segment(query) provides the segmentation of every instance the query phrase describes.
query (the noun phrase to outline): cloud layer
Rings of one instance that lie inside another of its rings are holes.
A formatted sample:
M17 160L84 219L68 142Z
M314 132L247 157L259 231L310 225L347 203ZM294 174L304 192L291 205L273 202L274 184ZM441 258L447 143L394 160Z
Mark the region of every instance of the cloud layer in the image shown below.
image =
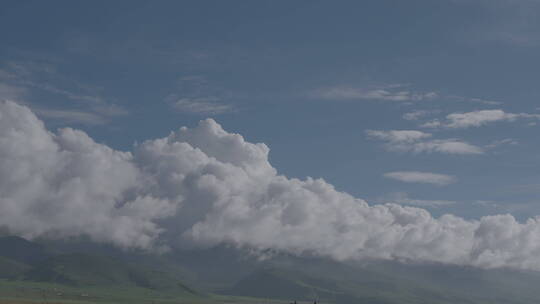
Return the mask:
M11 102L0 103L0 224L15 234L27 237L61 237L86 234L96 241L112 243L123 247L152 248L162 243L183 239L200 244L214 245L221 243L263 251L269 249L301 255L309 253L338 260L371 258L416 260L488 267L510 267L540 270L540 218L533 218L521 224L510 215L487 216L477 220L467 220L451 215L435 218L424 209L391 204L370 205L363 200L336 190L322 179L290 179L278 174L268 161L269 148L265 145L246 142L241 135L226 132L213 119L202 120L196 128L182 128L166 137L147 141L135 147L133 152L120 152L95 142L83 132L67 128L54 133L48 131L28 108ZM413 143L423 140L414 135L404 137Z

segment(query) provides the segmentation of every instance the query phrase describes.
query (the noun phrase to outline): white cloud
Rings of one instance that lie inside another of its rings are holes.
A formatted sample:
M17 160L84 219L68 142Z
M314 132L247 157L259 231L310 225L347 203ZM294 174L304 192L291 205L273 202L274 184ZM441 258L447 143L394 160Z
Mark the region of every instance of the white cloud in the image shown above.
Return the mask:
M512 215L485 216L477 220L466 220L449 214L436 218L424 209L393 204L370 205L363 200L339 191L321 179L290 179L277 173L268 160L269 148L265 145L246 142L241 135L226 132L213 120L203 120L194 128L182 128L167 137L146 141L135 147L133 153L116 151L94 141L83 132L67 128L54 133L47 131L41 121L26 107L10 102L0 103L0 226L7 227L12 233L26 237L60 237L87 235L97 241L113 243L125 247L149 248L157 244L181 239L201 244L213 245L223 243L256 251L271 249L298 255L308 253L339 260L372 258L383 259L404 259L485 267L509 267L540 270L540 218L532 218L520 224ZM426 201L406 198L409 204L419 204Z
M391 130L387 131L375 130L367 130L366 133L369 137L385 141L385 147L389 150L394 151L420 153L432 153L434 152L450 154L482 154L483 150L479 147L457 139L429 139L432 135L432 134L414 130Z
M463 113L451 113L446 116L446 121L433 120L422 125L422 127L429 127L433 128L440 127L451 128L455 129L462 128L477 127L496 122L503 121L514 121L518 119L540 119L540 114L516 113L508 113L499 109L493 110L482 110Z
M28 108L12 102L1 102L0 110L0 226L6 226L15 234L30 238L40 236L62 237L85 234L96 240L113 243L125 247L149 247L161 230L152 220L172 211L174 207L166 202L139 192L142 176L140 170L135 166L131 153L115 151L106 146L96 143L83 132L68 128L59 130L57 134L47 131L42 123Z
M181 98L172 102L172 107L176 110L180 112L199 114L212 115L222 114L228 112L232 112L236 109L231 104L219 103L219 99L214 97L209 97L205 98Z
M314 91L311 95L318 98L333 100L364 100L387 101L419 101L437 98L437 92L426 92L420 93L411 91L403 88L405 85L387 85L389 86L369 87L366 88L362 87L340 86L328 87Z
M385 177L409 183L425 183L439 185L447 185L455 182L456 178L449 175L433 173L429 172L409 171L397 171L393 172L389 172L384 174Z

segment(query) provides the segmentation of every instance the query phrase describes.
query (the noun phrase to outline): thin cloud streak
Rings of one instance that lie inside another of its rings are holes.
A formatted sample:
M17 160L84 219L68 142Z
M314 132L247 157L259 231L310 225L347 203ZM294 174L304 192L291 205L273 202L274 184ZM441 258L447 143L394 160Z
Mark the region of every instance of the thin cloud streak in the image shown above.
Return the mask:
M511 122L521 119L535 119L540 120L540 114L520 113L509 113L499 109L492 110L483 110L461 113L452 113L447 115L445 121L441 121L437 119L425 123L420 127L433 128L439 128L437 127L452 129L463 129L473 127L478 127L502 121Z
M384 177L408 183L422 183L438 185L442 186L451 184L456 182L457 179L453 176L442 174L428 172L412 171L396 171L383 174Z
M215 115L233 112L236 110L234 106L230 104L220 103L218 98L212 97L208 97L206 98L181 98L171 103L172 107L178 112L187 113L207 115Z
M346 86L336 86L319 89L314 91L310 94L312 97L329 100L362 100L385 101L401 102L412 101L430 100L438 97L437 92L414 92L403 88L403 85L389 85L369 88Z
M426 208L437 208L445 206L452 205L457 203L456 201L444 200L436 200L414 199L410 198L408 194L404 192L394 192L396 193L391 193L387 195L383 198L378 200L378 202L386 204L395 204L413 206L421 207Z
M483 154L484 152L482 148L468 143L461 140L452 138L446 139L430 139L433 134L415 130L391 130L387 131L375 130L366 130L367 137L382 140L386 149L390 151L402 152L423 153L466 154Z

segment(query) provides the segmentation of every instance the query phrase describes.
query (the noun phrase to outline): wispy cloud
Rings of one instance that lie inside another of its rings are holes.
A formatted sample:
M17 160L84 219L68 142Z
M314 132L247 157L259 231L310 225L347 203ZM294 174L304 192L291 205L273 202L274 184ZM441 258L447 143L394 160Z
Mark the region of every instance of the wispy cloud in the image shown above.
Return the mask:
M101 116L88 112L72 110L60 110L44 109L34 108L35 113L39 116L43 118L59 120L66 123L77 123L91 125L100 125L104 124L108 121Z
M408 183L424 183L438 185L442 186L450 184L455 182L456 178L453 176L442 174L428 172L410 171L396 171L394 172L389 172L384 174L384 177Z
M129 111L125 108L121 106L115 104L109 103L107 104L103 103L99 103L101 104L96 104L91 106L91 108L94 112L107 116L121 116L128 115Z
M430 133L414 130L391 130L387 131L379 130L367 130L366 132L368 136L390 142L401 143L409 143L416 142L422 139L428 138L432 136Z
M454 95L449 95L444 97L446 98L453 101L462 102L476 103L488 105L499 105L503 104L503 102L482 98L473 97L469 97Z
M482 148L468 143L461 140L452 138L446 139L430 139L432 134L414 130L391 130L387 131L375 130L367 130L366 133L369 137L381 140L385 142L385 147L391 151L419 153L434 153L457 154L480 154L484 153Z
M441 111L437 110L417 110L409 112L408 112L402 115L403 119L411 121L415 121L418 120L423 117L433 114L439 113Z
M198 114L212 115L216 115L235 111L235 107L233 105L224 103L220 103L218 98L212 97L208 97L204 98L181 98L171 103L172 107L176 110L180 112Z
M65 123L76 123L94 125L104 124L110 121L110 117L129 115L129 110L105 98L99 93L101 89L84 84L58 73L54 65L45 63L27 62L7 62L0 69L0 99L9 99L33 108L41 117L61 121ZM38 104L33 102L33 95L44 92L70 102L60 109L46 108L42 105L42 101Z
M310 96L317 98L331 100L362 100L385 101L403 102L410 101L418 101L432 99L436 98L439 95L435 92L416 92L412 91L405 85L398 85L391 85L367 87L345 86L334 86L318 89L311 92Z
M18 100L22 98L23 96L27 94L27 90L21 87L0 82L0 100Z
M491 149L504 145L517 145L519 144L517 140L510 138L504 138L506 139L496 140L485 146L487 149Z
M413 89L411 85L407 84L387 84L385 85L355 86L353 85L336 85L319 88L310 92L308 95L314 98L329 100L355 100L378 101L401 102L405 103L410 102L431 100L457 102L475 103L489 105L500 105L502 102L489 99L474 97L468 97L456 95L443 94L435 90L426 90L422 91ZM414 111L409 115L410 120L414 120L416 114L420 116L429 114L437 111Z
M499 109L494 109L492 110L482 110L463 113L452 113L447 115L445 120L442 121L437 119L424 123L421 127L434 128L441 127L455 129L461 129L473 127L478 127L497 122L506 121L511 122L520 119L540 119L540 114L518 113L509 113Z
M175 111L182 113L206 115L216 115L238 111L234 104L227 102L230 97L228 93L218 86L211 84L203 75L188 75L179 78L175 86L173 93L166 97L165 100Z
M538 12L540 9L540 2L536 0L523 0L521 1L483 1L484 9L486 9L491 17L483 22L479 23L480 26L475 29L471 28L469 35L473 35L470 38L473 43L486 42L484 41L503 43L516 47L537 47L540 43L538 23Z

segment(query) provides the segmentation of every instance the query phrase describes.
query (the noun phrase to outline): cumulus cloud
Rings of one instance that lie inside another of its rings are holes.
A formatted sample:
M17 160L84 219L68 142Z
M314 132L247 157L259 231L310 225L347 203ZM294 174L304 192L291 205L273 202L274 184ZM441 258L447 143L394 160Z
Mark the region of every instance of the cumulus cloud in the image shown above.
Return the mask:
M434 128L438 127L442 127L456 129L463 128L478 127L496 122L505 121L513 121L524 118L535 119L540 119L540 114L518 113L508 113L499 109L493 110L482 110L463 113L452 113L447 115L445 121L433 120L422 125L422 127Z
M384 174L385 177L408 183L425 183L439 185L447 185L455 182L456 178L449 175L433 173L429 172L409 171L397 171L393 172L389 172Z
M438 97L437 92L414 92L407 89L405 85L386 85L388 86L370 87L333 86L321 89L312 92L312 96L323 99L336 100L363 100L386 101L417 101L433 99Z
M58 237L86 235L97 241L113 243L125 247L150 248L161 242L182 238L200 244L212 245L226 243L242 248L264 251L270 249L301 255L307 253L339 260L371 258L384 259L406 259L487 267L510 267L540 270L540 218L532 218L521 224L510 215L487 216L476 220L466 220L449 214L436 218L424 209L389 203L372 205L363 200L339 191L322 179L290 179L277 173L268 161L269 148L265 145L249 143L240 135L226 132L213 119L203 120L194 128L182 128L165 137L146 141L136 146L132 152L117 151L94 141L82 131L66 128L53 133L45 129L43 123L26 107L10 102L0 103L0 226L7 227L12 233L26 237Z
M161 230L152 220L175 208L168 203L147 195L139 191L143 175L133 162L133 156L128 152L120 152L95 142L83 132L68 128L59 130L56 134L46 130L43 124L28 108L12 102L2 102L0 106L0 225L8 227L12 232L25 237L50 236L61 237L85 234L96 240L114 243L126 247L149 247Z
M381 140L385 142L385 146L388 150L401 152L424 153L466 154L482 154L483 150L479 147L457 139L430 139L433 134L415 130L391 130L387 131L377 130L367 130L366 133L369 137Z

